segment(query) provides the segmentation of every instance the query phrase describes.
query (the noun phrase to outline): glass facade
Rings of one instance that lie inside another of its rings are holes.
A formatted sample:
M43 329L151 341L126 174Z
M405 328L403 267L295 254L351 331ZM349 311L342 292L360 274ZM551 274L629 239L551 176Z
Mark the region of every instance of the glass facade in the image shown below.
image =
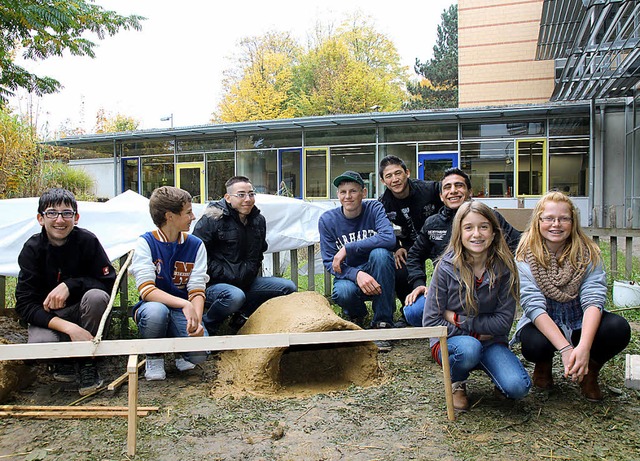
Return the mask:
M586 109L579 115L559 116L550 111L545 117L533 116L529 119L515 118L511 121L503 114L498 120L487 117L474 121L470 116L453 123L449 118L440 122L434 120L368 124L317 128L279 129L275 120L273 125L240 132L235 137L225 132L184 140L174 138L163 140L93 144L80 146L76 153L94 149L97 155L112 156L115 148L119 158L118 173L122 190L135 190L147 197L159 185L177 185L188 182L186 163L193 163L194 172L198 167L204 176L201 195L203 201L216 200L224 196L226 179L237 174L249 177L258 193L277 194L311 200L336 199L336 189L330 180L347 169L360 172L367 186L369 198L376 198L385 190L378 174L378 162L387 155L395 155L404 160L411 172L410 176L439 181L443 168L456 163L471 176L474 196L495 199L509 199L505 206L514 206L513 199L539 196L549 189L558 189L576 197L588 196L590 165L590 120ZM640 197L638 162L628 164L627 188ZM634 128L627 135L634 140L639 138L640 117L636 115ZM635 101L632 114L640 114Z

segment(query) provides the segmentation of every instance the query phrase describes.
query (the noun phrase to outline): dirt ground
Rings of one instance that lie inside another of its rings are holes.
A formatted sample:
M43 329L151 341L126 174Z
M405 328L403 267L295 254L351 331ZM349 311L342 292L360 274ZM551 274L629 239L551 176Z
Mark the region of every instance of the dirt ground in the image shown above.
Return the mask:
M161 410L139 419L137 460L299 460L483 460L490 459L545 460L640 460L640 392L624 388L624 355L604 366L601 382L606 396L604 403L592 404L581 398L575 385L560 378L559 362L555 362L556 387L550 392L534 391L522 401L514 402L495 395L489 379L481 372L472 373L469 386L472 409L453 421L447 420L441 370L430 360L426 340L398 341L391 353L378 355L384 378L372 387L350 387L341 391L298 398L261 398L249 396L212 397L211 389L216 381L219 356L215 355L194 370L180 374L167 358L167 380L162 382L140 380L139 401L141 405L157 405ZM0 422L0 460L126 460L126 419L39 420L2 418ZM33 365L38 377L36 383L12 395L6 404L33 405L66 405L80 398L74 385L55 383L41 364ZM80 405L127 405L127 390L126 386L114 393L103 391ZM104 359L100 371L110 381L125 371L126 357ZM639 354L638 325L634 323L634 341L626 351ZM5 323L0 322L0 336L8 334Z

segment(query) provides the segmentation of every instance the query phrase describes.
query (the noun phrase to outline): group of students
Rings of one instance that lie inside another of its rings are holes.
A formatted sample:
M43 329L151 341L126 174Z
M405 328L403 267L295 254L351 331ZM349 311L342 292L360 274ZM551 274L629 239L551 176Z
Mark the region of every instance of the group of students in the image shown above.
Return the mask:
M229 329L237 331L257 308L268 299L289 294L298 289L292 281L277 277L263 277L259 275L264 252L267 251L265 218L255 206L255 192L249 178L235 175L226 182L227 192L221 200L210 203L191 235L189 231L194 218L190 193L176 187L164 186L154 190L149 201L150 216L157 228L142 235L137 240L130 270L135 279L141 300L130 309L141 338L187 337L217 334L222 323L229 318ZM106 309L115 280L115 271L97 237L87 230L77 226L80 216L76 199L70 191L54 187L40 196L36 218L43 229L25 243L18 259L20 270L16 287L16 312L27 323L29 342L87 341L94 338ZM53 379L62 382L79 382L79 394L87 395L104 385L95 359L59 359L52 363ZM166 378L164 355L149 354L146 361L145 376L146 380L162 380ZM191 370L206 359L207 352L190 352L176 356L175 365L180 372Z
M578 382L586 399L597 401L603 399L597 380L601 366L625 348L630 339L630 325L620 316L604 311L607 288L599 249L580 228L577 211L571 200L560 192L549 192L538 201L526 231L521 235L498 212L473 199L470 179L460 168L446 170L441 183L412 179L403 160L389 155L380 162L379 174L387 189L378 201L365 199L368 193L360 174L348 170L334 179L340 206L324 212L318 223L323 264L334 277L332 297L347 319L365 328L446 325L455 409L466 410L469 406L465 385L471 370L484 369L502 395L517 400L527 395L532 383L525 368L509 347L509 336L518 302L524 310L511 343L522 342L522 356L534 363L533 386L549 389L553 384L552 361L556 350L561 356L565 377ZM138 238L131 267L141 299L131 310L141 338L152 338L215 335L226 318L231 329L238 329L265 300L297 291L291 280L258 276L266 246L266 221L255 204L255 192L248 177L235 176L227 181L223 199L209 204L191 235L188 230L195 219L189 192L165 185L153 191L148 207L156 228ZM26 241L19 257L20 272L16 288L16 311L29 326L29 342L81 341L93 339L106 308L116 272L94 234L77 226L80 217L75 196L65 189L51 189L40 196L37 218L43 230ZM55 361L52 375L58 381L73 382L79 377L79 391L83 396L104 385L94 359ZM166 379L163 355L147 355L146 380ZM206 359L206 352L189 352L176 357L176 369L187 372ZM425 259L436 261L430 287L426 286ZM440 341L431 339L432 358L441 363ZM399 320L394 322L396 295L404 304ZM372 301L373 317L368 326L366 301ZM388 342L378 341L381 352L391 350ZM400 228L397 238L392 224Z
M440 184L408 178L410 173L403 160L390 155L381 161L379 174L387 189L378 202L363 200L368 193L358 172L347 171L334 180L341 206L322 215L318 221L324 265L335 277L332 296L348 318L364 327L365 301L372 300L373 318L370 328L413 326L446 326L455 409L465 411L470 407L465 384L472 370L485 370L500 394L512 399L520 399L527 395L532 385L548 390L553 385L552 362L555 352L560 353L565 377L579 383L583 395L590 401L603 400L597 377L602 365L624 349L630 340L630 326L624 318L604 310L607 292L606 280L599 248L581 229L577 210L571 199L560 192L548 192L536 204L527 228L522 235L497 212L481 202L472 200L470 177L457 167L446 170ZM535 364L533 380L509 346L521 342L522 356ZM393 323L395 305L394 288L403 305L401 320ZM524 313L517 324L515 336L508 342L518 303ZM435 266L430 284L426 284L425 259L433 259ZM433 359L441 363L439 339L430 339ZM398 237L394 237L391 221L401 228ZM391 350L387 342L379 342L380 351ZM437 190L439 201L433 199Z

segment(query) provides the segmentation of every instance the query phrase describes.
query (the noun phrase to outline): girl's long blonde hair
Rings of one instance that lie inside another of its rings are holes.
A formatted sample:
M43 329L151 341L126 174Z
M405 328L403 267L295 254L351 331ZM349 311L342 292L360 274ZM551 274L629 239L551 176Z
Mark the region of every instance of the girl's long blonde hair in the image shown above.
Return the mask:
M470 256L462 243L462 221L471 212L478 213L488 220L495 235L488 250L486 266L489 277L490 289L494 289L497 276L505 269L510 272L509 285L509 290L516 300L519 301L519 278L517 274L517 270L513 256L505 240L501 226L493 210L482 202L476 201L467 201L459 208L454 218L451 238L445 253L453 252L452 262L459 275L459 295L466 314L477 315L478 311L477 301L475 295L475 277Z
M551 202L568 204L571 215L571 231L562 253L558 259L560 266L568 257L572 268L579 269L581 252L586 250L587 260L581 263L594 264L599 263L601 258L599 247L584 232L581 228L577 209L571 200L563 192L551 191L544 195L537 203L532 213L527 229L521 238L516 251L516 260L525 262L527 250L530 250L533 257L539 265L548 269L550 264L550 254L545 244L540 229L540 219L547 203Z

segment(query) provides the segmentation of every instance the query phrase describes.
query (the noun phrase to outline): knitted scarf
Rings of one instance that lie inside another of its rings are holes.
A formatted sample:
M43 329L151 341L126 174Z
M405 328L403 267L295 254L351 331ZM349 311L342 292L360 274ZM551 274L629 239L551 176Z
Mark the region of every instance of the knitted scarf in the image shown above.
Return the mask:
M582 248L578 255L578 268L573 268L567 257L560 266L555 254L549 254L549 269L539 265L529 249L527 250L526 261L530 266L532 274L545 297L564 303L574 299L577 297L583 277L588 265L586 261L588 260L586 248Z

